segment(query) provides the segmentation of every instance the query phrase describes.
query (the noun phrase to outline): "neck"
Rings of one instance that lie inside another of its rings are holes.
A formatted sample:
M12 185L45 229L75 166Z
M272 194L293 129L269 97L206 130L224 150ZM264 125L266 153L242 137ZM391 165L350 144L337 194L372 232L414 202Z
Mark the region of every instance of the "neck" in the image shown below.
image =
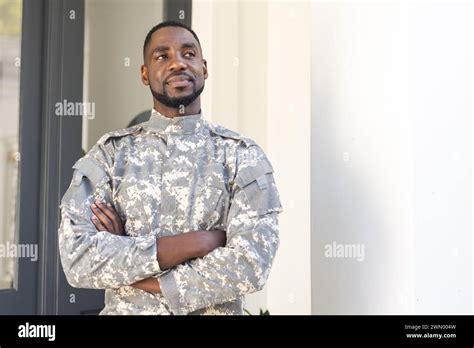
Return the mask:
M194 115L200 113L201 109L200 101L200 97L199 97L186 107L179 108L175 108L169 107L161 103L154 99L154 109L159 112L163 116L171 118L181 116L185 116Z

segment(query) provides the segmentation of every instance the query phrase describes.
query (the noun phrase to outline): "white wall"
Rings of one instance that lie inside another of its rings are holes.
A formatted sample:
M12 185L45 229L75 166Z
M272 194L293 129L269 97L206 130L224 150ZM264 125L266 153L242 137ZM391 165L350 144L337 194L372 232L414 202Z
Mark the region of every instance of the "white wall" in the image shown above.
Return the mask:
M472 244L471 201L472 27L471 3L455 4L448 2L436 5L425 2L399 2L317 1L312 5L312 194L313 314L470 313L472 306ZM324 256L324 245L333 241L344 243L361 243L365 245L365 260L359 263L353 259L331 259Z
M436 314L472 314L473 293L472 282L472 211L472 88L472 26L473 20L472 3L457 3L446 2L435 4L410 4L407 8L408 25L410 34L407 44L410 57L408 68L410 79L408 85L408 109L413 128L414 185L415 189L413 199L415 235L415 309L417 313Z

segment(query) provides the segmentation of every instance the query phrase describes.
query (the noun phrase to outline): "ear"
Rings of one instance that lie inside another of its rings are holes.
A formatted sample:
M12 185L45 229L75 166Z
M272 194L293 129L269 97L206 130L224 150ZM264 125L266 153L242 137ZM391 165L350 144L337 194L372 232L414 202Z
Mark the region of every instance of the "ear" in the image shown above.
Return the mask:
M208 77L207 61L204 59L202 59L203 65L204 79L207 79Z
M146 66L147 65L141 65L141 78L142 82L145 86L149 86L148 74L148 70Z

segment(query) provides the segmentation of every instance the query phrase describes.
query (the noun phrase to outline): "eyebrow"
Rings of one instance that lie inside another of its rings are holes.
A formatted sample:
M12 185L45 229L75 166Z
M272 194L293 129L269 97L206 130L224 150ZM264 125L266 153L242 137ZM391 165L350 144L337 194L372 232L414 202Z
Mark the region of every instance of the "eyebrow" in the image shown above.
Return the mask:
M192 48L197 50L197 46L193 43L184 43L182 46L182 48Z
M156 52L165 52L169 50L171 48L168 46L162 45L158 45L155 49L152 50L152 54ZM197 46L193 43L183 43L181 47L181 49L186 48L191 48L197 50Z
M152 50L152 53L157 52L161 52L169 50L169 46L157 46L156 48Z

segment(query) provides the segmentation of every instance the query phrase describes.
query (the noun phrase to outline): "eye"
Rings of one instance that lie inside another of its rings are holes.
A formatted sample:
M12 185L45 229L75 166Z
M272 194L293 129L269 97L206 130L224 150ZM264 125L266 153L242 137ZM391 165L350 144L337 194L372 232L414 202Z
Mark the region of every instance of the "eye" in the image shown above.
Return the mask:
M155 58L155 60L163 60L167 58L167 55L165 54L161 54L163 55L157 55Z
M184 56L189 57L195 57L195 54L192 52L188 52L184 54L186 55Z

